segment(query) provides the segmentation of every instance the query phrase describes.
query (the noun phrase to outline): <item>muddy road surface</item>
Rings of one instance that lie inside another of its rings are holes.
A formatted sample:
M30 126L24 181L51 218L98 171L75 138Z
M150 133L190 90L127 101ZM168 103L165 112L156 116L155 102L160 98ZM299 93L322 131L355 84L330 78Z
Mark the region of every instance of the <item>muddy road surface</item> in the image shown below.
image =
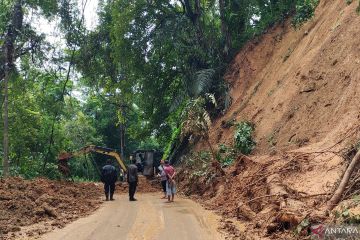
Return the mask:
M56 230L43 236L42 240L93 240L104 239L111 240L115 239L132 240L160 240L164 239L181 240L220 240L224 238L217 232L219 219L213 213L203 209L200 205L190 200L178 197L174 203L166 203L157 193L136 194L138 201L134 202L129 202L126 194L117 195L115 201L104 203L102 207L93 214L88 217L80 219L66 226L65 228Z

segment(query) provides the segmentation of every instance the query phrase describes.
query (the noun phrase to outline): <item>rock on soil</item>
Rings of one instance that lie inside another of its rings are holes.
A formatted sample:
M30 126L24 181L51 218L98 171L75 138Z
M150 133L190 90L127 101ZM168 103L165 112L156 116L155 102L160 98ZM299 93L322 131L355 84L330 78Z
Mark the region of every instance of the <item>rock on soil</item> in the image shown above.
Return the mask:
M41 222L51 221L51 227L62 227L67 223L88 214L98 208L101 202L102 190L102 185L94 183L80 183L53 181L41 178L33 180L25 180L15 176L14 178L0 179L0 239L11 239L15 238L15 232L21 231L21 227L32 225ZM32 230L27 236L35 234ZM51 230L50 226L47 231Z

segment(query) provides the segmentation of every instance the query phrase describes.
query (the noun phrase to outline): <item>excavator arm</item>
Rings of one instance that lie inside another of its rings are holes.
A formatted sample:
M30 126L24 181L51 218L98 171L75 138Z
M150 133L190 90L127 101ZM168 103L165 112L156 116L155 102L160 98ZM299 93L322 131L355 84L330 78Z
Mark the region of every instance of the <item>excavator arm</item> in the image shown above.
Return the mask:
M66 176L70 176L70 170L68 164L68 160L71 158L89 153L95 152L98 153L114 157L123 171L126 172L127 170L126 166L121 158L120 154L113 149L91 145L89 145L84 147L77 151L71 153L63 152L59 154L58 159L58 168L61 173Z

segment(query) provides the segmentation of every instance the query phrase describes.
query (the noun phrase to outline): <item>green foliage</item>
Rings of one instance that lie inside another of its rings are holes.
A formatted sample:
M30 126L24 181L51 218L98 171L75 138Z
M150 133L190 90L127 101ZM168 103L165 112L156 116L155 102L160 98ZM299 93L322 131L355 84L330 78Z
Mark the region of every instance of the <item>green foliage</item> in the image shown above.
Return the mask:
M232 164L236 158L238 153L237 149L234 148L226 145L224 144L220 144L219 147L218 154L217 152L217 157L222 166L228 166Z
M163 159L167 159L169 157L174 144L178 141L181 133L181 129L179 126L177 129L176 127L172 133L170 141L167 144L165 148L164 154L163 155Z
M34 14L57 23L66 43L66 49L60 49L47 41L28 22L24 23L17 41L16 73L10 83L10 156L12 173L30 178L42 175L57 178L56 157L61 150L72 151L90 143L102 145L116 149L120 149L120 140L125 140L125 156L139 148L157 148L165 150L164 156L168 157L184 137L208 139L208 132L212 117L228 107L227 88L222 78L227 65L242 46L250 39L265 32L267 28L286 19L296 11L294 22L297 27L312 16L317 3L313 0L296 1L290 0L253 1L241 0L232 1L224 0L221 8L218 1L197 1L198 9L194 0L183 0L184 6L178 1L159 0L155 1L141 0L137 1L121 0L99 2L99 25L93 30L89 31L84 28L82 15L75 0L23 0L24 14ZM77 179L98 179L98 170L106 158L92 155L71 160L70 164ZM14 1L2 0L0 4L0 78L4 71L3 47L5 30L9 23ZM247 155L256 146L251 137L252 128L240 124L237 128L236 148ZM219 155L223 165L231 164L237 150L222 145ZM203 153L195 157L205 170L210 157ZM70 95L78 85L83 91L82 99L78 100Z
M357 9L356 7L356 12L357 12L359 16L360 14L360 0L359 0L358 5Z
M199 178L206 176L209 172L209 168L211 161L211 153L207 151L202 151L194 153L193 153L188 156L185 160L184 163L186 168L190 170L194 170L196 171L191 171L191 176L189 177L195 181Z
M305 22L310 19L313 18L315 10L319 2L318 0L298 0L296 6L296 12L292 20L292 23L295 28L297 28L301 27L304 23Z
M9 82L9 120L10 166L11 174L31 178L42 175L51 178L60 178L57 166L56 156L62 150L71 150L86 142L101 142L90 118L83 113L79 102L70 96L76 74L67 74L64 67L68 66L70 58L68 50L58 51L58 47L45 41L45 36L38 33L35 27L29 22L33 17L46 18L50 21L56 19L56 24L60 19L64 20L59 8L70 2L77 4L72 0L25 0L21 2L25 18L16 40L16 68ZM15 1L4 0L0 2L0 48L3 49L5 28L9 23ZM72 32L73 41L68 43L75 44L75 35L79 35L82 29L79 25L80 16L73 14L78 11L76 5L72 5L72 15L67 16L73 20L68 22L68 27L63 29L64 33ZM3 52L0 50L0 81L3 77ZM1 137L3 130L1 126L0 131Z
M358 201L355 199L359 197L358 195L355 195L350 204L350 206L341 206L339 210L334 211L335 218L340 222L342 223L351 224L359 224L360 222L360 215L351 211L357 204L358 206Z
M213 93L218 103L217 106L205 104L206 114L199 114L197 122L203 123L192 125L194 132L205 132L210 113L217 114L228 105L222 77L227 64L235 53L250 39L264 32L270 26L283 21L295 11L296 5L304 3L291 0L269 1L223 1L223 9L217 1L197 1L199 9L193 0L185 0L183 6L180 2L163 0L153 1L142 0L138 1L117 0L102 2L99 9L100 25L86 36L86 41L80 43L81 48L76 53L76 67L82 74L81 83L95 91L94 96L100 96L110 102L125 106L120 113L117 109L118 120L126 125L127 135L134 143L131 148L135 147L135 142L141 142L144 138L155 137L165 151L165 156L169 156L175 145L178 144L179 123L184 121L181 113L192 99L204 98L207 92ZM184 132L190 133L189 122L185 122ZM64 12L62 19L66 19L66 14L69 10Z
M256 143L253 139L252 135L254 130L254 125L249 122L239 122L241 123L237 124L234 136L234 144L237 149L243 154L250 154L255 147Z
M308 218L306 218L302 220L299 224L294 231L295 231L295 234L299 235L303 230L308 228L310 226L310 222Z
M96 135L96 130L94 126L92 124L90 119L86 116L85 116L83 112L79 111L79 112L75 113L74 119L72 121L68 121L64 122L64 130L65 136L69 141L69 146L67 146L71 149L79 149L83 147L84 146L92 144L98 145L102 145L102 139L98 137L94 136Z

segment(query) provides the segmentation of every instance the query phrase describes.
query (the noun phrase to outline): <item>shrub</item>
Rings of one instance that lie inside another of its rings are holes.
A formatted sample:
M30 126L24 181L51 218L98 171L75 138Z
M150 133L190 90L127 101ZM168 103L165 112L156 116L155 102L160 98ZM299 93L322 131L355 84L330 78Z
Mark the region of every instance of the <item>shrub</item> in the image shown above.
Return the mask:
M236 158L237 154L237 150L235 148L228 146L227 146L224 144L220 144L219 146L219 150L217 154L217 157L219 161L223 167L228 166L232 164Z
M252 134L254 130L254 126L252 123L248 122L241 122L237 124L237 125L234 136L235 148L241 152L243 154L250 154L253 149L255 148L256 142L252 139Z
M294 16L292 21L292 25L296 28L298 28L302 26L304 22L305 22L310 19L314 16L315 9L318 4L319 1L317 0L298 0L296 6L296 12Z
M176 127L172 133L170 141L168 142L165 148L165 151L162 158L165 159L169 157L170 156L173 145L174 144L178 141L180 137L181 129L182 128L178 127L177 128Z

